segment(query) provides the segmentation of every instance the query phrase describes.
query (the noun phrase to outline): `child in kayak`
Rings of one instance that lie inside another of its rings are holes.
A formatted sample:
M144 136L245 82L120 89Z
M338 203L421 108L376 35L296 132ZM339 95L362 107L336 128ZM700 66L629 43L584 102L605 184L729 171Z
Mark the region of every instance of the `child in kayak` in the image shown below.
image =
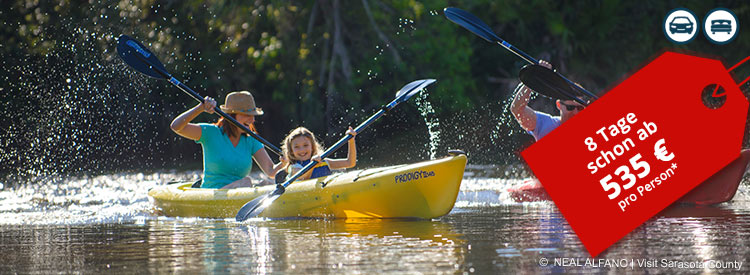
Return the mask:
M332 174L331 170L350 168L356 166L356 148L355 139L356 133L350 126L346 133L353 136L348 142L348 157L345 159L332 159L328 158L321 160L320 157L324 150L311 131L303 127L298 127L290 132L284 139L281 147L282 151L282 163L287 164L288 179L292 176L306 165L312 161L318 162L312 169L296 180L301 180L326 176Z

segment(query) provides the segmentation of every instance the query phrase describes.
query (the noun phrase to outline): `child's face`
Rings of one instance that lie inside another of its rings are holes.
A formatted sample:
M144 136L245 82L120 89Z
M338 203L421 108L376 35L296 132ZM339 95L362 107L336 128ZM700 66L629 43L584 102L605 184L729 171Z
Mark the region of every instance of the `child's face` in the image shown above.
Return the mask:
M295 159L304 161L305 160L309 160L312 156L312 144L309 138L303 136L299 136L291 140L292 155Z

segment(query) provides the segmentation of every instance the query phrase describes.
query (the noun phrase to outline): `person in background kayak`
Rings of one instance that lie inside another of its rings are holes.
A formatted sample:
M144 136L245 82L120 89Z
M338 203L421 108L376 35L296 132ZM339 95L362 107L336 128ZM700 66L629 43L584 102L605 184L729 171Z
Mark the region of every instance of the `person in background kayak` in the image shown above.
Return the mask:
M252 186L252 182L247 177L251 171L253 158L267 176L273 179L277 171L283 167L281 162L275 165L264 148L262 143L245 133L240 128L223 118L219 119L216 124L200 123L189 123L203 112L213 113L216 102L212 97L206 97L203 102L181 114L172 121L170 128L179 135L192 140L202 145L203 151L203 181L200 188L231 188ZM246 91L231 92L226 96L225 105L220 106L221 110L228 114L245 126L255 132L254 124L255 116L264 114L262 109L256 107L252 94Z
M332 170L351 168L356 166L356 148L355 139L356 133L350 126L345 134L354 136L348 142L348 157L345 159L332 159L328 158L321 160L320 157L324 150L311 131L303 127L298 127L290 132L284 139L282 145L282 162L287 168L288 178L291 178L296 172L300 170L311 161L318 163L309 171L297 179L302 180L330 175Z
M510 108L511 112L514 116L522 128L534 137L537 141L585 108L584 106L572 100L556 100L556 107L560 112L560 116L555 116L542 112L537 111L528 106L532 90L527 87L521 82L515 89L515 95ZM540 60L540 65L551 69L551 64L544 60Z

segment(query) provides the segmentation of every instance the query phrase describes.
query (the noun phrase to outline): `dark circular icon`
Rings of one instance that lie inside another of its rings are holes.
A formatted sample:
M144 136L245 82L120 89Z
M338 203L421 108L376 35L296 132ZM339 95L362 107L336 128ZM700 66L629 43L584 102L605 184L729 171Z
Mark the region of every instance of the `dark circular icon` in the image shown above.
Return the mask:
M717 109L723 106L726 101L726 91L721 85L713 84L705 86L701 94L701 98L704 105L705 106L710 109Z
M715 44L721 45L729 43L736 38L739 32L739 22L737 17L731 10L723 8L717 8L710 11L706 16L704 20L704 26L703 30L704 34L708 40Z
M696 17L692 11L684 8L678 8L670 11L665 17L662 25L662 29L667 39L676 44L685 44L691 41L696 37L698 32L699 32L700 26Z

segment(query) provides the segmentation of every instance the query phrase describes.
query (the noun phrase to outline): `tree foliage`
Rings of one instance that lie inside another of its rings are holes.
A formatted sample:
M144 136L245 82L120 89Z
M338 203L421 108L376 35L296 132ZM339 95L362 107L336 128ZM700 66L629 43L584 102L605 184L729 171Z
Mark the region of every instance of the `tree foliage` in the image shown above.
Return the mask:
M289 130L303 124L329 141L337 139L347 125L354 125L393 98L394 92L409 81L422 78L438 78L438 83L429 89L428 99L441 126L443 148L462 148L475 154L479 162L507 162L516 159L515 153L529 140L505 110L522 61L498 46L486 42L445 19L441 9L454 5L477 15L506 40L535 57L548 60L565 75L602 94L665 49L719 56L730 65L746 56L750 40L743 27L737 39L726 45L713 45L701 36L686 45L674 45L665 39L660 26L667 12L679 6L671 2L605 1L416 1L412 0L222 1L180 1L128 0L102 2L15 0L6 2L0 13L0 54L2 58L0 97L3 110L0 160L27 170L5 167L2 171L28 171L29 163L62 162L81 168L89 158L119 158L139 166L194 158L200 154L195 147L182 148L190 143L175 137L166 126L173 117L196 103L163 82L152 81L133 73L116 59L115 40L121 33L135 37L156 53L172 73L202 94L214 97L221 103L228 92L249 89L267 113L257 122L262 135L272 141L280 141ZM411 126L381 125L366 141L373 159L385 154L382 147L425 154L424 144L430 141L423 123L418 110L407 106L395 116ZM699 18L719 4L703 1L686 1L681 5L694 11ZM738 15L740 23L748 22L749 3L734 2L728 8ZM552 111L548 100L540 99L532 103L536 108ZM26 151L27 143L38 144L37 149ZM750 74L745 66L736 75L745 76ZM209 122L216 119L203 115L200 119ZM400 144L388 144L395 140L411 140ZM411 136L396 136L399 131Z

